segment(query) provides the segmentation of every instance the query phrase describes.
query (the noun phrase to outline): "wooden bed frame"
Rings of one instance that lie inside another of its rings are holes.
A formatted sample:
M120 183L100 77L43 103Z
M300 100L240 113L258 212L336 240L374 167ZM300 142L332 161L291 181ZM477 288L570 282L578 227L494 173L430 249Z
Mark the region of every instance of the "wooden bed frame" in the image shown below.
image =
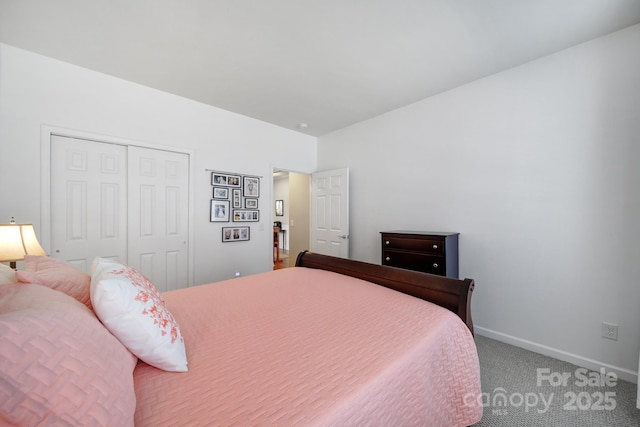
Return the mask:
M297 257L295 266L320 269L334 272L365 280L439 305L457 314L468 327L473 335L473 325L470 308L472 292L475 285L472 279L461 280L409 270L340 258L303 251Z

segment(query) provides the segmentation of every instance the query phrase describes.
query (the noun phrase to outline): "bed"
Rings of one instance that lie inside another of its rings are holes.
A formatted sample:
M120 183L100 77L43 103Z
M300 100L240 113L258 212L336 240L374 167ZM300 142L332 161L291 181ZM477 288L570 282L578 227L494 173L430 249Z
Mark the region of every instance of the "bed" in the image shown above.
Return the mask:
M167 372L134 356L110 334L104 334L93 311L100 312L91 281L91 301L86 301L86 295L71 295L69 288L62 292L36 272L17 273L24 283L0 286L0 331L5 349L7 341L17 348L4 351L0 387L1 422L23 424L36 419L46 423L155 426L164 425L399 425L460 426L477 423L482 415L479 367L474 341L470 309L473 280L459 280L304 252L296 259L296 267L163 293L161 297L172 317L167 320L167 331L179 325L178 340L182 342L188 365L185 372ZM35 351L24 351L34 340L27 318L47 310L55 312L35 323L53 337L43 339L48 346L58 346L64 334L78 335L68 324L92 326L85 340L99 343L89 357L86 349L43 355L36 365L47 372L33 374L23 360ZM49 378L49 382L68 377L47 396L40 390L34 399L21 379L27 374ZM69 312L72 305L82 319L65 319L54 325L51 320ZM102 346L110 342L109 354ZM28 288L28 296L18 296ZM59 400L67 392L72 397Z

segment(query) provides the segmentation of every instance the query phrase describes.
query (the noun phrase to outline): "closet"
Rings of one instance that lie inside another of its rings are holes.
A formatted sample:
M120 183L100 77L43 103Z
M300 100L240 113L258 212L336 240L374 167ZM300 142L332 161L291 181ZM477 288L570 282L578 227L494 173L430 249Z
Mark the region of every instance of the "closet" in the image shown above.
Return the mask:
M135 268L147 276L162 292L188 286L189 230L189 155L184 153L62 136L52 134L50 152L51 256L60 259L88 272L95 256L118 260Z

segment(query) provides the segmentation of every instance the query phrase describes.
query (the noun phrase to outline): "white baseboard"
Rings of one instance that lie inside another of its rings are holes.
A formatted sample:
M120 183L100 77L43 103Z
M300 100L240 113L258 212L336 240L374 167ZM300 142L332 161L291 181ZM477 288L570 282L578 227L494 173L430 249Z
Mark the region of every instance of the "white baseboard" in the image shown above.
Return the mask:
M477 334L525 349L564 361L592 370L597 371L601 368L605 368L606 372L614 372L620 379L634 383L638 383L638 372L633 371L594 360L526 340L474 325L474 330ZM640 403L640 395L639 397L639 405Z

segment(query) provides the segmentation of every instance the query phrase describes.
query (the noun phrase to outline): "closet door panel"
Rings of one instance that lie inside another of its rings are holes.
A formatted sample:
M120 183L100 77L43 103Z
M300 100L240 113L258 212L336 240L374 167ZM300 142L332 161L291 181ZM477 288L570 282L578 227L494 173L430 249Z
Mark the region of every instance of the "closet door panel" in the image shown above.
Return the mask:
M137 147L129 147L128 191L130 201L128 219L129 241L129 262L133 267L138 269L154 283L161 292L186 287L188 278L187 270L188 252L188 216L189 156L185 154Z
M67 262L89 273L92 260L97 256L116 259L122 262L127 262L127 233L126 229L127 189L126 181L127 161L127 150L124 146L67 137L51 135L51 240L52 256Z

